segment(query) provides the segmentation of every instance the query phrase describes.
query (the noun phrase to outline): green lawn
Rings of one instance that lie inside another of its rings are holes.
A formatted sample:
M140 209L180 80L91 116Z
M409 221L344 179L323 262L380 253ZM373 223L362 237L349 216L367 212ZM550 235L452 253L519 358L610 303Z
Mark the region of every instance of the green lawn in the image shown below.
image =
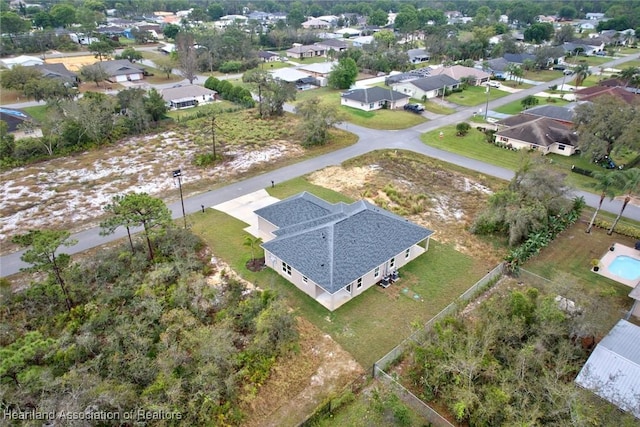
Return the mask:
M41 122L46 118L47 114L47 106L45 105L37 105L39 106L26 107L22 109L23 111L32 117L35 121L36 122Z
M366 369L412 332L411 322L424 323L445 307L485 274L487 266L474 261L471 257L458 252L451 246L431 240L429 251L403 268L401 272L401 279L389 288L373 287L334 312L330 312L269 268L259 272L250 272L244 265L250 257L249 250L243 244L246 224L216 210L209 209L204 213L197 213L189 216L193 231L204 239L216 256L224 260L244 278L262 288L273 289L285 297L296 313L302 316L330 335ZM285 197L305 190L310 191L330 202L349 201L346 197L333 191L312 185L302 177L288 182L277 184L275 188L266 189L276 197ZM414 299L412 295L419 295L421 299Z
M525 71L523 77L530 80L546 82L562 77L562 72L555 70L534 70L530 71Z
M495 111L506 114L518 114L523 111L523 107L520 100L518 100L500 107L496 108ZM538 106L547 104L560 106L565 105L570 102L562 99L554 98L536 97L539 101Z
M461 92L453 93L445 98L447 101L466 106L475 106L486 102L487 98L486 87L480 86L470 86ZM489 92L489 100L494 100L509 95L509 93L492 87Z
M514 151L498 147L485 141L485 134L475 129L471 129L465 137L456 136L455 124L422 134L421 138L424 143L432 146L514 171L518 169L524 155L538 158L542 155L537 152ZM592 191L592 186L593 179L582 175L571 172L571 165L590 170L602 170L597 166L590 162L587 158L575 155L568 157L555 154L548 154L545 158L551 167L557 168L567 175L567 181L570 185L586 191ZM444 135L441 139L439 135L442 131Z
M456 111L454 109L450 108L432 101L428 101L423 103L422 103L427 111L437 114L441 114L446 115L452 114Z

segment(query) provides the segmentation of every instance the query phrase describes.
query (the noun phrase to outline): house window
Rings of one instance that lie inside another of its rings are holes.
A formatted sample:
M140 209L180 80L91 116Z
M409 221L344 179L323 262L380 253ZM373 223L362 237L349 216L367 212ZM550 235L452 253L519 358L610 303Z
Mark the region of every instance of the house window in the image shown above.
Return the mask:
M395 266L395 258L391 258L390 262L389 263L389 267L392 268Z
M410 257L410 253L411 251L409 247L407 250L406 248L405 254L405 258L409 258Z
M346 291L350 293L351 291L351 284L350 284L346 286Z
M374 277L377 278L380 276L380 267L376 267L374 270Z
M559 144L558 147L559 150L565 150L565 145L561 144Z
M308 283L308 278L305 276L303 276L302 279L303 283Z
M282 264L282 271L286 274L290 276L291 276L291 266L287 264L283 261Z
M362 286L362 277L361 277L357 279L357 289L360 289Z
M500 137L500 141L503 142L507 142L510 140L506 137Z
M375 105L374 103L370 103L369 105L369 109L373 109Z

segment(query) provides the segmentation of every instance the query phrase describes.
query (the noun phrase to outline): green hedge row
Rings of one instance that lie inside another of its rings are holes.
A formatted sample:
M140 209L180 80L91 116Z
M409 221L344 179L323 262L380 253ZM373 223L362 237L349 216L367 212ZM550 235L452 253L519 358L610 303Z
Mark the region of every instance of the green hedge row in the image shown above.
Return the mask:
M506 263L505 268L508 273L515 274L519 271L520 266L530 258L538 253L545 247L554 240L557 235L576 222L580 217L581 212L585 205L585 201L581 196L573 200L572 208L565 214L561 216L549 216L546 227L529 236L521 245L513 249L505 258Z
M637 239L640 239L640 229L629 225L621 224L617 224L614 232L618 234L626 236ZM599 219L594 222L594 226L603 229L610 230L612 223L608 221Z

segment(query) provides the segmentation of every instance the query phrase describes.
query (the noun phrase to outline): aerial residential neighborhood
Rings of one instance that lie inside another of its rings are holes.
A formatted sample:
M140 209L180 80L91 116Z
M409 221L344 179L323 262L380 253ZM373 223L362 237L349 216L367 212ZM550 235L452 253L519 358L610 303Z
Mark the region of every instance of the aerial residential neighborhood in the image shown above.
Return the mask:
M425 0L231 1L0 0L0 285L0 394L2 426L72 425L367 426L570 425L635 426L640 419L640 107L640 2L622 0L541 2L465 0L438 3Z

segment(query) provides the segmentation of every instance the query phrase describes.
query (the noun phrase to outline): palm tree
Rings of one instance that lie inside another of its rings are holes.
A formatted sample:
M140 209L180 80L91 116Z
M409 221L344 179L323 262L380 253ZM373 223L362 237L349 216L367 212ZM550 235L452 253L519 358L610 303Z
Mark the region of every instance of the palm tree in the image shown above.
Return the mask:
M607 234L610 235L612 234L614 229L623 213L633 194L637 194L640 190L640 169L636 168L632 168L622 172L620 175L622 189L626 194L620 211Z
M586 230L586 233L590 233L598 213L601 208L603 202L606 197L610 197L612 200L615 196L615 190L619 189L620 180L617 172L610 171L596 172L592 174L596 181L593 185L594 189L600 192L600 198L599 203L592 217Z
M591 75L591 72L587 63L581 63L575 68L574 69L574 73L576 76L575 83L575 85L576 91L578 86L582 84L587 77Z
M640 75L640 68L631 66L624 69L623 69L619 75L620 79L624 81L625 82L625 86L623 87L626 87Z
M243 245L250 248L251 254L251 259L252 263L256 259L254 250L256 246L259 246L262 242L262 238L258 237L248 236L246 236Z

